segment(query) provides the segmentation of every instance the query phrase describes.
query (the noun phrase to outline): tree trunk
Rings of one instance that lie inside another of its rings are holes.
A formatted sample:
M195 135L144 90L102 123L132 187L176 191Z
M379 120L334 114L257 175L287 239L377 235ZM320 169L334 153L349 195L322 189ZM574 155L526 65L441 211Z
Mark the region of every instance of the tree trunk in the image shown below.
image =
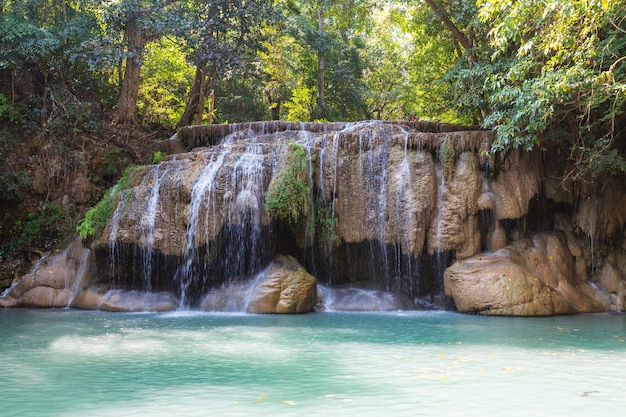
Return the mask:
M127 26L125 36L129 51L126 60L125 70L115 120L116 124L137 124L137 117L136 113L139 90L141 65L142 56L147 40L146 35L133 25L131 24Z
M197 65L191 88L188 95L185 109L176 127L190 126L194 123L200 124L203 117L205 102L207 95L213 89L215 84L218 67L215 63L211 69L211 73L207 77L206 72L207 72L206 63ZM211 122L212 120L212 113L209 116Z
M194 123L194 119L198 112L198 106L200 102L200 95L204 85L206 76L206 64L202 63L197 66L191 88L188 94L186 105L185 109L178 124L178 127L188 126Z
M196 125L201 125L202 123L203 116L205 104L206 77L204 74L201 78L200 86L200 90L198 96L198 100L196 116Z
M324 113L324 91L325 61L324 52L321 44L318 50L318 57L317 80L317 103L319 115L321 117ZM318 17L319 17L318 25L320 36L321 38L324 33L324 12L322 7L320 6Z
M209 96L210 100L209 105L208 120L207 124L212 125L213 123L214 114L215 94L215 90L213 89L210 94Z

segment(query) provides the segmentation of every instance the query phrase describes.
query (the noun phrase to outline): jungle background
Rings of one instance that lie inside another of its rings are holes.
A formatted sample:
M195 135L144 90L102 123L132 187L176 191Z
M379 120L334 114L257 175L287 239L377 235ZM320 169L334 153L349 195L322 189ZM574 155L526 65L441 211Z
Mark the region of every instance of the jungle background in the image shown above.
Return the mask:
M77 235L76 229L86 210L95 205L130 165L155 163L165 154L159 146L183 126L210 123L230 123L263 120L316 121L351 121L371 119L419 119L475 125L496 130L497 137L491 152L505 152L513 148L561 153L568 168L559 175L577 181L624 181L626 141L626 0L475 0L15 0L0 0L0 289L24 273L42 252L64 246Z

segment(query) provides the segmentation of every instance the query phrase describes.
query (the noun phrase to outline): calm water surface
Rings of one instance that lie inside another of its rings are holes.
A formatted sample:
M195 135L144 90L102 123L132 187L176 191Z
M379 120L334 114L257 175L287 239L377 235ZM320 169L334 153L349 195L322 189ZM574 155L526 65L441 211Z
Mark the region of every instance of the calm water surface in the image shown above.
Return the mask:
M0 416L303 416L591 416L595 417L624 415L626 408L626 314L605 314L531 319L466 316L447 312L369 313L323 313L294 316L268 316L194 313L164 313L124 314L68 310L38 310L0 309Z

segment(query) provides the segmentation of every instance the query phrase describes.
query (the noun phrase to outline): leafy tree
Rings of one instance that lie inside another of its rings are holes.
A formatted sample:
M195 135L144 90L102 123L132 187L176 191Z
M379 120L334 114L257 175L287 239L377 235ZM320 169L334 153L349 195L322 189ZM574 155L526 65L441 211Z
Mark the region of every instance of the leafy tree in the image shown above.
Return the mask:
M66 127L82 128L89 123L90 104L82 106L76 95L86 96L89 89L98 90L99 79L88 71L84 62L75 59L82 43L91 36L97 25L94 8L98 1L27 0L23 1L5 1L0 4L0 116L0 163L3 167L0 173L0 181L3 190L0 199L19 201L24 198L24 189L32 183L26 173L4 168L9 166L7 159L15 160L15 150L23 135L35 136L46 135L53 138L58 131L71 134L72 130Z
M306 64L305 77L297 88L299 93L298 97L302 97L303 92L315 89L316 110L312 117L316 119L346 119L351 120L362 118L364 114L362 102L363 85L362 80L363 65L361 55L364 44L362 37L368 27L369 15L373 5L370 0L347 1L319 0L312 2L297 1L297 7L290 17L291 32L293 37L301 43L303 52L297 60L302 64Z
M558 142L569 146L577 162L577 174L598 174L623 172L625 168L620 141L624 134L624 120L626 80L626 36L626 6L624 2L547 0L540 4L528 0L506 1L484 1L480 0L480 17L491 26L490 39L494 50L493 61L501 64L500 70L487 77L485 89L492 112L485 120L485 125L496 130L498 136L493 148L497 151L520 147L528 150L541 145L542 140L559 137Z
M457 58L454 41L446 32L439 29L432 21L433 17L429 9L422 6L401 4L388 5L372 15L371 29L368 33L363 54L364 65L363 82L365 83L364 96L367 118L387 119L402 118L409 116L451 122L459 122L458 116L448 108L445 98L449 88L449 83L441 79L446 71L453 66Z
M277 25L268 29L269 40L263 43L263 47L259 52L259 57L262 62L264 87L263 92L271 113L271 120L278 120L284 117L288 120L310 120L310 110L304 110L307 114L290 115L284 116L285 109L289 110L290 105L284 106L290 98L292 93L303 80L296 75L300 73L297 67L297 59L286 59L288 51L291 57L297 57L303 54L301 46L290 34L286 33L285 28ZM309 95L308 91L305 96Z
M138 101L138 114L141 124L146 126L159 125L173 128L180 119L185 108L185 98L187 91L193 80L193 69L188 63L180 45L179 39L164 37L148 45L147 44L142 69L143 74L140 86Z
M188 3L184 11L188 19L187 23L179 27L179 36L187 41L189 61L196 67L194 78L188 95L186 108L178 124L183 126L201 122L206 100L212 90L215 91L218 80L221 76L225 84L236 89L240 93L249 89L245 82L251 77L255 79L260 72L254 70L258 51L264 38L264 26L275 18L276 14L274 10L272 1L253 0L247 1L217 0L196 0ZM236 83L234 74L242 76L244 82ZM236 102L237 93L232 97ZM241 100L238 104L245 103Z
M119 98L116 111L115 120L117 124L137 124L137 105L139 94L141 69L147 44L170 32L177 22L176 0L127 0L110 4L105 10L104 17L109 38L108 42L114 43L121 38L122 47L115 48L119 52L123 52L119 59L124 58L124 69Z
M441 79L447 86L444 96L448 102L448 107L454 111L460 120L466 123L480 123L489 111L484 94L483 88L485 77L494 70L489 62L490 51L487 42L487 26L478 19L478 10L475 3L458 0L425 0L425 4L429 8L431 13L422 15L422 21L426 23L424 34L434 41L437 49L443 48L448 50L448 56L454 57L454 62L446 64L446 72Z
M285 119L291 121L307 121L315 119L316 109L316 83L314 70L317 66L315 53L304 40L305 35L299 23L302 19L297 4L282 4L282 12L287 18L266 28L267 37L258 53L262 65L264 87L263 92L273 119Z
M388 9L378 13L373 19L375 29L367 39L364 55L364 69L363 73L364 93L363 100L367 119L399 119L409 114L408 103L403 100L407 93L411 96L414 91L409 70L409 56L413 48L413 38L405 31L397 30L406 26L406 21L398 21L403 16Z

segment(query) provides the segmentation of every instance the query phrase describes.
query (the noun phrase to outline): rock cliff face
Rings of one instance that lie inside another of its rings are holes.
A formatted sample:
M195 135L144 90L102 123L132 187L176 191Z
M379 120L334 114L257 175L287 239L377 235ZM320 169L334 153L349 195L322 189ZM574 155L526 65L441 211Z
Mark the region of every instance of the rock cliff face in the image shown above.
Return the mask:
M335 306L350 305L350 309L362 309L351 301L360 290L386 302L371 303L385 309L434 307L486 314L539 315L623 309L626 298L624 275L626 265L621 246L626 218L626 194L621 186L612 184L598 188L551 181L553 163L541 151L526 153L516 151L496 159L489 151L493 137L490 132L425 123L364 122L352 124L304 124L262 123L242 125L188 128L179 133L184 143L216 145L169 156L156 165L141 167L134 185L118 194L117 206L108 224L92 245L93 272L72 299L76 307L118 310L163 309L187 307L215 310L241 309L257 274L265 270L278 253L294 257L275 261L283 271L259 287L253 306L263 312L299 312L312 310L311 280L296 273L295 258L324 288L319 305L328 305L333 293L345 295ZM264 211L266 192L284 166L292 142L304 147L309 165L306 173L310 203L299 221L272 218ZM12 305L30 305L11 291ZM281 297L286 290L288 302Z

